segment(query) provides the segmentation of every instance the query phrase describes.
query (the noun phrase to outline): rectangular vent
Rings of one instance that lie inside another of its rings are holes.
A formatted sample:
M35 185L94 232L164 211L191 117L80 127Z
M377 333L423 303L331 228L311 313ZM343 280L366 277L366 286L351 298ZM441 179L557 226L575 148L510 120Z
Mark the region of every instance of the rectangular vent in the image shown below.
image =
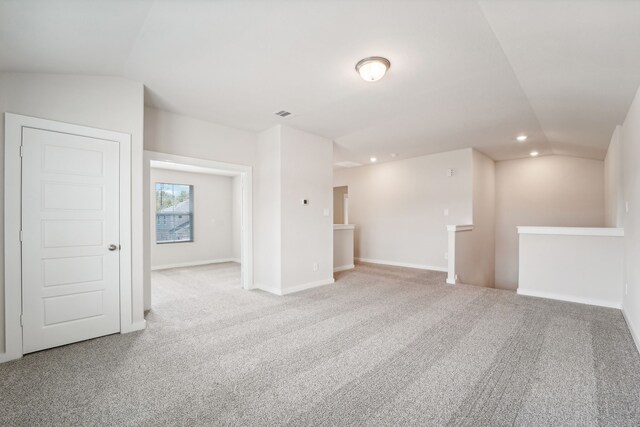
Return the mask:
M281 110L281 111L274 113L278 116L282 117L286 117L292 114L292 113L289 112L284 110Z
M362 166L362 164L350 161L344 161L340 162L334 163L334 166L340 168L346 168Z

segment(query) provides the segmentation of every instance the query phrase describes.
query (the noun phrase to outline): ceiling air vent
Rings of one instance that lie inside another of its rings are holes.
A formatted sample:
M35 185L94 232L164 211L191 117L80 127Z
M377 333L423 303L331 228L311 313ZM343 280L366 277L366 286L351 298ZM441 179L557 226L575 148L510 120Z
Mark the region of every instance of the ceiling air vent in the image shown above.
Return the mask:
M286 117L292 114L293 113L283 110L280 111L275 113L278 116L282 117Z
M362 164L350 161L344 161L340 162L334 163L334 166L340 168L348 168L353 167L362 166Z

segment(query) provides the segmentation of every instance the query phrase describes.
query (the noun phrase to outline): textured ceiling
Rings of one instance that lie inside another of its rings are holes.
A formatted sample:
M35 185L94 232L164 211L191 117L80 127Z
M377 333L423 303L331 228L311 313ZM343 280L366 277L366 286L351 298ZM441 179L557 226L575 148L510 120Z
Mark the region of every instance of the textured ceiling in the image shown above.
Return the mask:
M627 0L587 1L397 1L274 1L28 0L0 0L0 67L2 71L116 75L143 82L147 88L147 105L255 132L281 123L331 138L336 142L335 159L364 163L372 155L382 161L391 160L391 152L402 158L473 146L497 160L524 157L534 148L542 154L562 154L602 159L615 125L621 123L640 81L640 1ZM353 69L358 59L373 55L385 56L393 63L387 77L376 83L363 82ZM273 115L282 109L295 113L286 119ZM515 143L515 136L524 133L530 137L524 144Z

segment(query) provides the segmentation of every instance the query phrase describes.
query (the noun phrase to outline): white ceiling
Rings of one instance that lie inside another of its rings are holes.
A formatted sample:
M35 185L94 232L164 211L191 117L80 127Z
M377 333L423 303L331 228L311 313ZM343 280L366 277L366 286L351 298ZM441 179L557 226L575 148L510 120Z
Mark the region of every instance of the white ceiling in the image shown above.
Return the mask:
M327 0L323 1L175 0L4 0L0 2L0 71L119 75L143 82L147 88L147 105L235 127L259 132L279 122L333 139L336 143L335 160L366 163L372 154L382 161L391 160L392 151L402 158L474 146L497 160L524 157L534 148L542 154L563 154L602 159L615 125L622 122L640 81L640 0L503 1ZM370 55L386 56L393 63L387 76L377 83L364 83L354 71L356 61ZM526 144L515 143L516 134L529 134ZM282 109L295 113L287 119L273 114Z

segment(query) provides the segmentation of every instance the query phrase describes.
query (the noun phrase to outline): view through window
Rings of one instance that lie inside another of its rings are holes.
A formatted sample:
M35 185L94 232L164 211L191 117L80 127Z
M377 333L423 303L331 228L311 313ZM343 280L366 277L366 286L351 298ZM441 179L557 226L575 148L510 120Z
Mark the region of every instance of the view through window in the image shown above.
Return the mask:
M193 241L193 186L181 184L163 183L156 183L156 243L166 243L189 242Z

